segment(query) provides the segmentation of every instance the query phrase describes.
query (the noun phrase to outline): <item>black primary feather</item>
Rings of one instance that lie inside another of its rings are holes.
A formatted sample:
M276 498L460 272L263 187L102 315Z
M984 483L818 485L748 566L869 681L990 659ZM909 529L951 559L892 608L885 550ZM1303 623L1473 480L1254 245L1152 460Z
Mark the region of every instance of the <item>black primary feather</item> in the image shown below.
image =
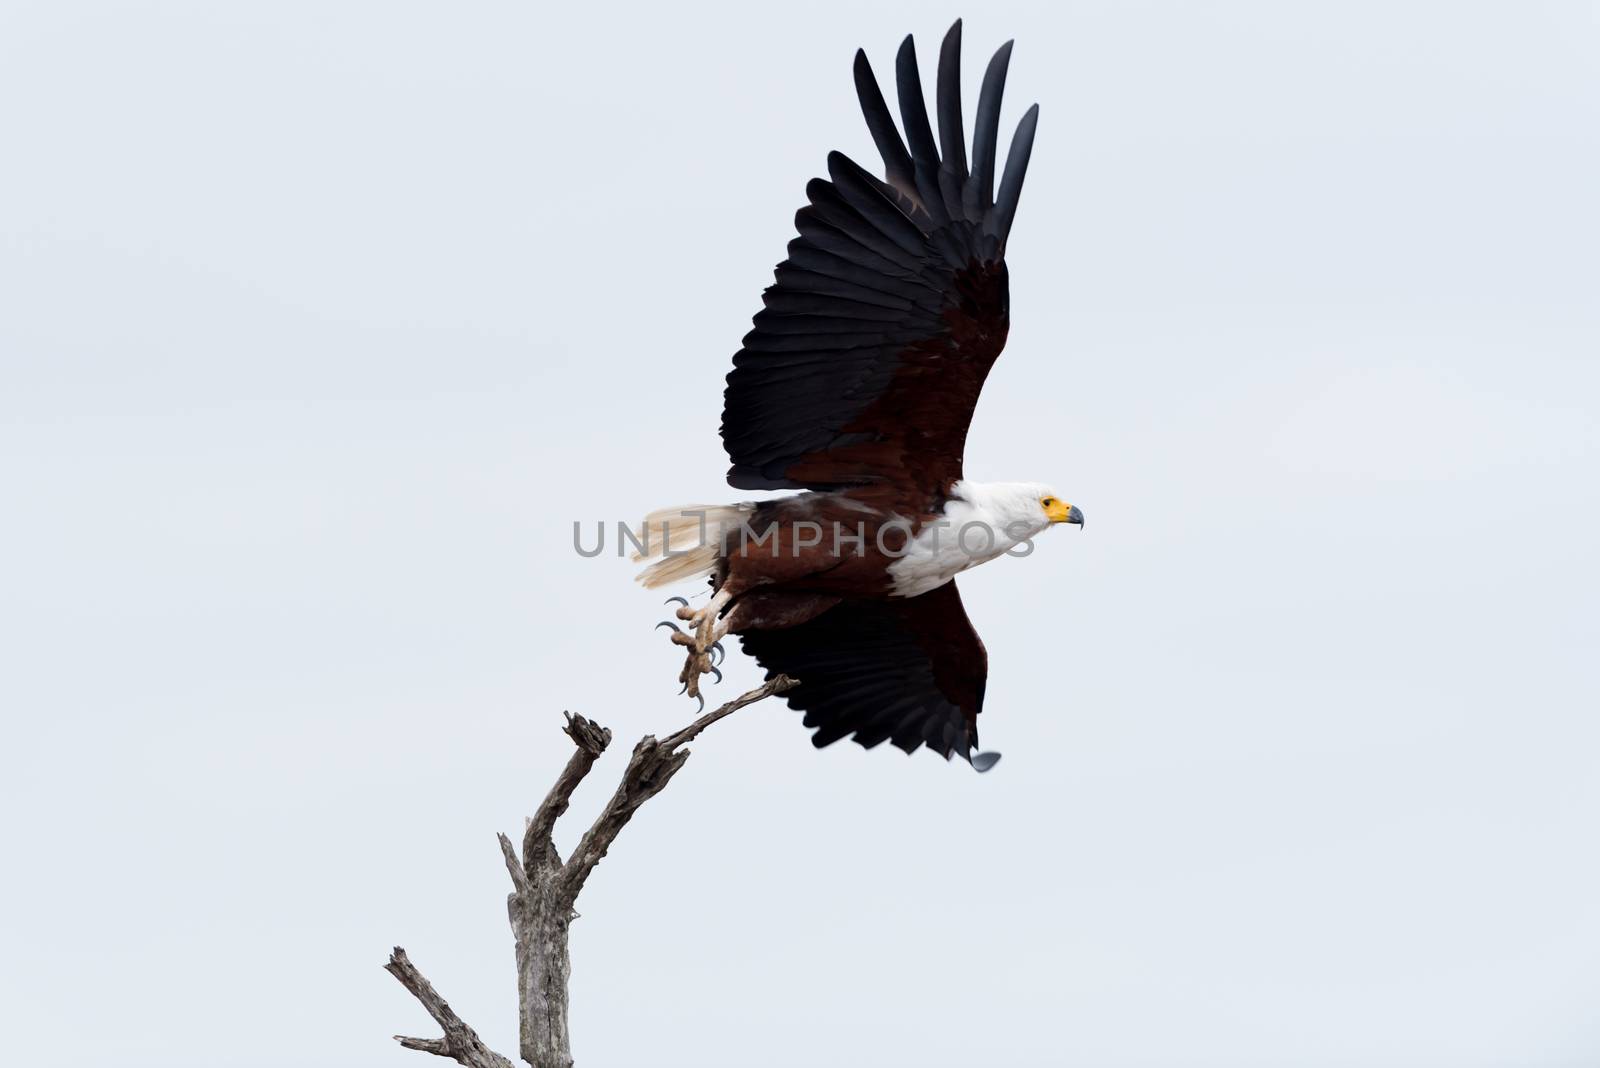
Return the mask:
M911 158L897 130L864 50L858 50L854 62L854 77L858 98L870 133L885 165L888 183L910 196L915 192Z
M967 177L967 162L961 100L960 70L961 22L958 18L946 35L941 46L936 88L936 103L941 154L940 183L948 214L953 218L966 216L961 191Z
M1038 116L1038 104L1028 108L1016 131L1009 152L994 211L987 226L988 231L1003 240L1009 230L1017 208L1034 138Z
M949 221L939 183L940 160L924 100L913 36L907 35L898 52L896 62L897 88L902 119L911 151L920 212L927 216L927 223L935 228Z
M1009 41L995 53L986 69L982 84L976 118L973 145L973 171L966 190L969 211L975 205L982 214L993 202L993 180L997 146L999 118L1009 60L1014 42Z

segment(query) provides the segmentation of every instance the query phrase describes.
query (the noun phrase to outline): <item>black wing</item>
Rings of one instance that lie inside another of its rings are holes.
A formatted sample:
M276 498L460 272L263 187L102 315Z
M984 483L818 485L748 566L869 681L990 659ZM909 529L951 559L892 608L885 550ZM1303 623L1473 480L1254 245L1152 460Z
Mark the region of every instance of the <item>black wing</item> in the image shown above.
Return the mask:
M887 740L909 753L924 745L948 758L955 753L970 760L978 744L976 718L981 709L987 673L987 654L965 613L954 581L918 597L848 600L797 626L740 633L741 646L767 669L768 680L784 673L800 683L784 695L790 706L805 712L804 725L815 729L813 744L821 748L848 735L868 749Z
M793 241L728 377L721 436L731 461L729 484L744 489L809 488L823 490L877 482L899 482L936 496L960 476L966 432L985 377L1004 345L1008 327L1008 289L1004 253L1038 121L1036 104L1024 115L1012 142L998 196L993 193L998 121L1011 44L1003 46L990 63L981 90L970 172L963 142L959 61L961 25L958 20L944 39L938 71L936 109L943 156L936 145L923 98L912 37L907 36L897 56L897 92L910 149L901 138L863 52L855 57L855 83L871 134L884 160L886 180L879 180L837 151L828 157L830 180L815 179L806 187L810 203L795 216L799 236Z

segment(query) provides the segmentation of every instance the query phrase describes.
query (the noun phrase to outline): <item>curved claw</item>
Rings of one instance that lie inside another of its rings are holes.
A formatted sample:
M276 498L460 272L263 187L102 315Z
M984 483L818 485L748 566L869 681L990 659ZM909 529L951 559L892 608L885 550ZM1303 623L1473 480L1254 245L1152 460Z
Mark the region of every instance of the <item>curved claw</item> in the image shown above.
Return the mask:
M705 703L705 699L703 695L697 694L696 696L699 703L697 714L704 711Z
M662 621L655 625L654 629L659 629L663 627L667 627L678 633L683 633L674 621Z
M709 673L715 676L715 683L721 683L723 679L722 672L713 664L709 669Z
M686 607L690 604L687 599L680 596L674 596L669 598L662 604L671 604L675 602L682 606Z
M679 692L679 695L686 693L688 688L688 682L684 680L682 687Z
M720 641L712 643L708 651L712 656L712 661L713 666L725 660L726 655L726 651Z

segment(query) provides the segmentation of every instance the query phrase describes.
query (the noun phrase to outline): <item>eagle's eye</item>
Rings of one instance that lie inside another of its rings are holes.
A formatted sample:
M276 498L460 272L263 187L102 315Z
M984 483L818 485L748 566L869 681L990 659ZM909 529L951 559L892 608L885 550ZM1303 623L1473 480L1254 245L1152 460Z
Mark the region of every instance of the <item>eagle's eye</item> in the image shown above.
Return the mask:
M1041 499L1041 505L1046 508L1050 508L1056 503L1053 497L1047 496Z

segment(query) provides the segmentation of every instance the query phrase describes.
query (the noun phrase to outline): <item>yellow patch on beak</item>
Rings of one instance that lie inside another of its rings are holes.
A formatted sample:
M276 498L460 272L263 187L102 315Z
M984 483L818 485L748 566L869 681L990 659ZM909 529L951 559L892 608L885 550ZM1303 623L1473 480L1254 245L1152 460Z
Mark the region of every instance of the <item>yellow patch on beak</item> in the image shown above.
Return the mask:
M1067 522L1071 520L1072 507L1065 502L1053 497L1046 497L1041 500L1041 504L1049 521L1053 524Z

